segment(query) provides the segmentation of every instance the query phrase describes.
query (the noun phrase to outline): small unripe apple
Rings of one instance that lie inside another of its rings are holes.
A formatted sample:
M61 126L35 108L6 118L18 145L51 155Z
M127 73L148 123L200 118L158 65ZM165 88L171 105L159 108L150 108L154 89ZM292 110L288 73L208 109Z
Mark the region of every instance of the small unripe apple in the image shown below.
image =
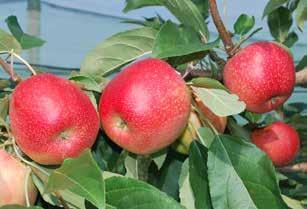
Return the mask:
M177 140L172 144L172 148L173 148L178 152L184 154L188 154L190 145L192 142L194 140L198 138L196 130L202 126L197 114L193 111L190 114L187 126L186 127L183 132Z
M108 83L100 99L99 109L102 126L107 135L117 144L128 151L138 154L151 154L169 145L177 139L184 129L187 123L190 111L191 103L191 97L188 89L184 81L176 71L167 63L161 60L149 58L134 63L125 68Z
M27 167L8 153L4 150L0 148L0 183L1 187L0 192L0 207L4 205L13 204L21 205L26 206L25 189L26 181L26 177L28 174L30 168ZM27 189L29 196L29 200L31 204L34 204L37 196L37 190L32 181L30 176Z
M249 45L241 50L228 61L224 68L223 73L224 85L233 93L238 95L240 99L246 103L246 109L253 112L260 113L268 112L282 105L291 95L295 84L295 71L293 58L286 49L275 43L262 41L264 42L257 42Z
M197 113L193 111L190 114L189 121L187 126L181 136L176 140L172 146L175 150L183 154L188 154L190 145L192 141L198 138L197 133L198 128L202 127L203 125L209 128L213 128L213 127L220 133L224 133L225 129L227 125L227 117L220 117L216 115L206 106L203 103L200 99L196 98L195 97L195 102L199 110L206 119L204 120L204 124L202 125L200 121L199 117Z
M284 166L290 163L295 157L299 150L300 146L300 141L299 136L296 130L291 126L285 123L281 122L276 122L261 129L257 129L251 133L251 137L254 144L262 150L270 157L272 161L275 166Z
M24 80L17 86L13 93L11 98L9 114L12 132L20 149L36 162L43 164L60 164L65 159L69 157L77 157L83 150L92 146L98 133L99 127L99 120L97 111L86 94L78 87L67 80L47 73L43 73Z

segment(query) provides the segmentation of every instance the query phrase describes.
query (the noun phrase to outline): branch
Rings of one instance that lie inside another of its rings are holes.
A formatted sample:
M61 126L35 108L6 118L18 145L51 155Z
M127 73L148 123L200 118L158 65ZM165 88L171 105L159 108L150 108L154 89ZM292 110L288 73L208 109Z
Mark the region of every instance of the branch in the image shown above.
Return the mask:
M297 72L296 75L296 85L306 88L307 88L307 67L302 70Z
M209 0L210 9L213 20L214 23L221 37L226 51L229 57L232 57L234 54L234 50L233 52L234 45L232 41L231 37L224 24L219 14L218 8L217 7L216 0Z
M5 72L7 73L14 82L19 81L22 79L19 76L15 75L14 71L11 66L12 65L9 65L6 61L1 58L0 59L0 64Z
M291 166L287 166L279 168L277 169L283 172L289 173L290 172L307 172L307 163L303 162L305 163L299 163Z

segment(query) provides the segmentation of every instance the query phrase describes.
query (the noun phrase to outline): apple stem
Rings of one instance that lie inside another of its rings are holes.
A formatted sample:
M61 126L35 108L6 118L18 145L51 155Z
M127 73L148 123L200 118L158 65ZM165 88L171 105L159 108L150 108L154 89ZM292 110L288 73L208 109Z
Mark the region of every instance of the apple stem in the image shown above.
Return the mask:
M226 51L229 57L231 57L235 54L233 54L234 45L232 41L231 37L224 24L221 18L217 7L216 0L209 0L209 4L212 17L214 23L219 33L224 45Z
M148 180L148 173L149 167L152 161L151 157L149 156L151 155L139 155L137 156L138 166L138 179L142 181L147 182Z
M0 64L5 72L10 76L13 81L17 82L21 80L21 78L17 75L14 72L13 63L14 65L14 57L15 57L21 61L25 66L26 64L27 69L31 72L32 75L37 75L36 71L35 71L29 63L19 55L14 52L14 50L10 50L12 51L0 51L0 55L3 54L8 54L8 56L6 59L10 58L10 65L4 60L1 57L0 60Z
M31 172L31 168L30 167L26 167L28 168L27 174L26 172L26 177L24 187L25 194L26 206L29 207L31 206L29 198L29 184Z
M22 157L18 150L18 148L15 142L15 141L14 137L12 141L13 144L13 148L16 155L20 160L31 167L32 167L38 170L42 173L48 177L49 177L49 173L43 169L39 166L34 163L29 161Z

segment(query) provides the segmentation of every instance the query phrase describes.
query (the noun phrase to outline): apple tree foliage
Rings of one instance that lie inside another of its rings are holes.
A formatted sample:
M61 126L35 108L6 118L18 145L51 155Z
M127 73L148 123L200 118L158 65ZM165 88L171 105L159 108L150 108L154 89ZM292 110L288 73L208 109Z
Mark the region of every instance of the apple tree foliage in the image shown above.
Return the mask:
M135 24L136 28L115 34L102 42L89 52L83 61L79 72L73 72L69 79L82 87L96 107L101 93L109 79L124 66L142 57L150 56L166 60L182 74L186 74L187 83L198 97L218 116L228 116L227 129L223 135L219 134L211 127L201 127L198 131L199 140L193 141L187 156L178 153L170 147L148 156L137 156L122 149L110 141L102 129L92 150L86 150L77 158L65 160L62 165L55 167L46 167L27 161L32 168L31 176L40 193L36 206L28 207L34 209L48 208L101 209L184 209L284 209L289 208L298 209L307 208L307 170L300 167L307 159L307 149L306 145L307 135L307 103L288 103L280 110L261 115L245 111L245 104L238 100L237 96L229 93L227 89L219 80L227 55L222 49L221 38L210 34L208 28L209 16L209 1L203 0L127 0L123 12L127 12L145 7L156 6L166 7L177 21L163 19L161 16L147 17L143 20L127 20L126 23ZM292 125L300 134L302 147L292 166L281 168L275 168L267 156L250 142L250 133L252 129L266 125L281 119ZM290 50L297 42L299 38L298 33L303 33L304 23L307 19L307 0L269 0L265 6L262 19L266 20L273 40L287 46ZM15 16L11 16L5 19L10 33L0 28L0 54L12 51L18 55L23 50L42 46L46 41L23 32ZM17 83L3 78L0 82L0 140L3 145L9 138L9 127L8 110L9 96ZM246 14L241 14L230 30L237 49L262 28L255 28L255 18ZM297 72L307 67L307 53L296 65ZM195 71L208 76L190 76L190 63L197 68ZM0 207L3 209L21 209L26 207L12 205ZM13 151L8 145L8 150Z

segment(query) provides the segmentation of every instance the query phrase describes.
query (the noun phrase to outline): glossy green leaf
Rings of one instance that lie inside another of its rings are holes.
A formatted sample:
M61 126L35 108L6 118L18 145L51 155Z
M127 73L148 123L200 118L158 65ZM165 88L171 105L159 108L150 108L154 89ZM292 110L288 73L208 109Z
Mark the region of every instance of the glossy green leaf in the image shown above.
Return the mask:
M155 5L165 6L181 23L194 29L195 32L199 32L206 37L207 41L209 38L209 32L201 13L200 12L195 4L190 0L153 0L155 1L147 0L127 0L127 2L126 6L124 10L126 12L128 11L146 6L150 6Z
M41 207L37 206L33 206L29 207L17 205L8 205L0 207L0 209L44 209Z
M218 89L212 89L202 88L192 87L193 91L202 102L215 114L222 117L227 116L234 115L240 113L245 110L246 105L243 101L239 101L239 97L237 95L228 93L224 90Z
M195 78L191 80L191 82L193 86L206 88L213 89L221 89L227 91L229 90L220 82L214 79L206 77L198 77L200 78Z
M193 191L190 183L189 164L189 159L186 159L182 165L182 167L179 179L179 191L180 203L187 208L192 209L196 209L195 204L195 199Z
M91 51L87 55L83 61L81 67L81 74L89 74L101 76L105 76L110 73L116 70L120 67L132 61L145 55L150 54L152 50L153 44L157 31L151 28L145 27L130 30L123 32L118 33L112 36L104 41Z
M170 149L168 153L167 157L162 167L159 171L159 175L157 181L157 183L155 183L155 186L162 191L166 193L170 196L177 200L179 192L179 187L178 183L181 171L181 168L183 163L185 159L185 156L179 155L177 152Z
M160 169L163 165L166 159L167 155L167 153L168 149L163 149L151 155L151 157L155 164L157 165L158 169Z
M282 195L283 200L285 201L288 206L292 209L304 209L304 208L300 202L300 201L293 199L284 195Z
M266 6L263 13L263 17L267 16L268 15L278 8L290 0L269 0L269 1Z
M206 147L209 148L215 138L215 135L211 129L206 127L201 127L196 131L198 131L198 135L202 144Z
M125 158L125 162L126 174L125 176L136 179L140 178L139 177L138 171L139 173L138 167L138 163L137 156L133 155L134 154L130 154Z
M305 57L302 57L298 64L296 66L296 71L299 71L307 67L307 55L303 56Z
M232 117L229 117L227 120L227 127L231 134L232 135L237 137L242 138L246 140L250 141L250 134L249 130L248 130L244 127L243 127L238 124L237 123Z
M192 187L195 198L195 208L198 209L213 209L211 202L211 200L209 190L209 186L207 169L207 160L208 156L207 149L196 141L193 141L190 146L189 157L189 178L191 186Z
M210 147L208 157L208 172L210 187L210 191L213 207L216 209L232 208L237 209L260 209L264 208L277 209L289 209L282 200L274 168L272 163L265 154L254 145L236 137L223 135L216 138Z
M98 84L91 76L81 75L76 75L69 77L69 80L71 80L81 85L83 89L90 91L94 91L100 93L101 93L103 84ZM104 81L107 82L107 81L108 80Z
M158 34L154 43L153 52L153 56L160 58L164 58L180 56L186 55L198 52L205 51L209 50L219 45L219 40L215 41L211 43L202 43L201 39L198 33L188 27L180 27L172 22L168 21L162 27ZM176 34L176 36L173 35Z
M278 9L271 13L270 14L268 17L268 23L271 35L279 42L281 43L285 41L288 36L289 30L291 27L293 21L292 18L291 12L285 7L279 7Z
M290 32L292 33L289 33L286 39L283 43L283 44L289 48L291 48L299 39L298 35L294 32Z
M245 14L241 14L237 20L236 21L234 25L234 29L235 33L242 36L246 34L253 28L255 24L255 20L254 16L249 16Z
M122 11L126 12L148 6L160 6L163 4L159 1L161 0L126 0L126 4L124 10Z
M23 49L28 49L42 46L45 42L45 41L37 37L24 33L19 24L16 16L10 16L5 20L8 26L8 27L12 34L18 41L21 45Z
M66 189L75 194L85 198L93 204L100 209L105 209L105 191L104 182L101 176L101 172L98 166L92 157L91 151L87 149L78 158L74 158L66 159L60 168L53 171L50 176L46 188L46 192L49 193L60 190L66 190Z
M257 123L261 120L262 116L262 114L260 114L248 111L245 111L244 113L244 117L249 121L252 123Z
M0 51L11 51L13 49L15 53L20 54L22 50L21 46L17 40L11 35L4 31L5 30L0 29Z
M143 209L151 209L155 208L172 209L185 209L179 203L154 187L144 182L125 177L112 177L105 180L106 190L106 203L118 209L136 209L134 208Z
M307 1L305 0L300 0L297 7L295 11L296 11L295 19L298 26L300 30L303 30L304 26L304 22L307 21Z

